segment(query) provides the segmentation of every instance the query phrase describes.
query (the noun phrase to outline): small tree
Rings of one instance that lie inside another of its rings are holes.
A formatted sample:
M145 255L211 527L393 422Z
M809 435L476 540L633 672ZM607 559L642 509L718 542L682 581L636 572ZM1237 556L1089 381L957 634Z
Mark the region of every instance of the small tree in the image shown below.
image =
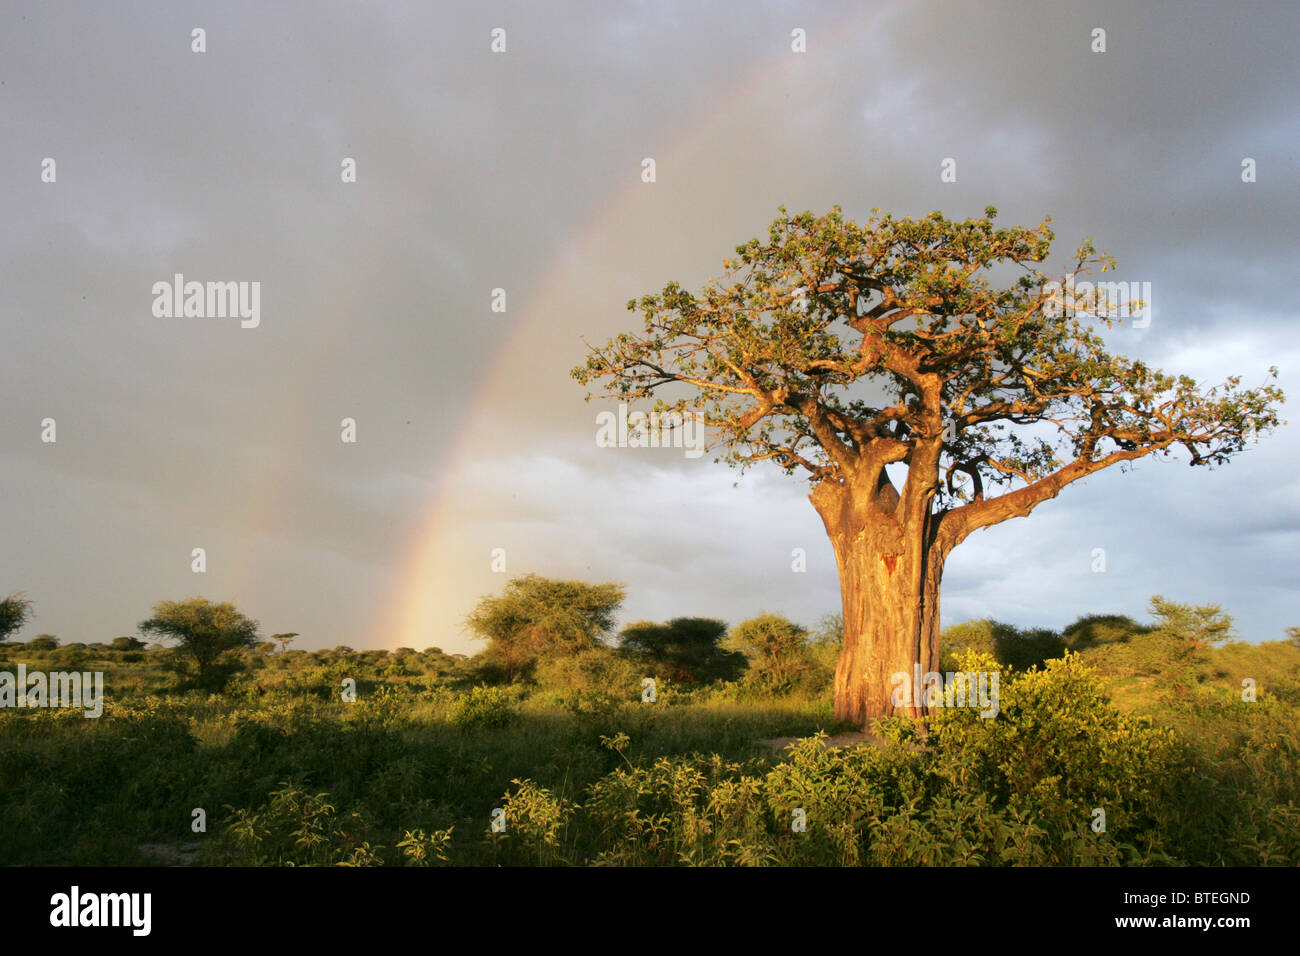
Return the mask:
M145 643L137 638L130 636L120 636L112 640L109 646L116 651L139 651L145 648Z
M60 641L55 635L43 633L35 636L27 643L27 648L33 651L48 652L57 649L60 645Z
M1112 643L1126 643L1136 636L1148 633L1153 629L1140 624L1127 615L1107 614L1094 614L1081 617L1065 628L1062 635L1067 648L1078 651L1087 648Z
M1300 626L1291 626L1284 629L1288 637L1289 641L1293 646L1300 647Z
M810 665L806 646L809 635L805 628L780 615L766 612L736 626L728 636L728 646L745 655L749 662L748 679L768 689L781 690L790 688L806 673Z
M1157 629L1185 643L1191 651L1230 640L1236 636L1233 630L1233 619L1217 604L1198 606L1174 603L1158 595L1151 597L1150 609L1157 622Z
M1157 623L1152 634L1170 655L1175 666L1168 673L1174 692L1183 697L1196 682L1196 667L1205 661L1205 648L1234 638L1233 619L1216 604L1197 606L1174 603L1158 595L1151 597L1150 610Z
M569 653L596 646L614 627L616 613L624 598L623 585L610 583L594 585L579 581L559 581L531 574L510 580L501 596L484 596L465 620L466 628L488 643L483 662L499 672L509 681L528 674L540 658L547 655Z
M139 624L140 633L178 641L180 654L192 664L195 686L219 690L239 666L230 659L229 652L255 646L258 640L258 623L245 617L229 601L218 604L201 597L196 597L183 601L163 601L154 605L153 617Z
M17 631L32 618L32 601L23 597L20 591L0 600L0 640L4 640Z
M299 635L299 632L287 632L285 633L279 633L272 635L272 640L279 643L281 647L281 653L287 652L289 644Z
M1019 670L1024 670L1043 665L1046 661L1064 656L1066 646L1060 634L1048 628L1033 628L1023 629L1012 627L998 639L997 654L1000 663Z
M698 683L735 677L741 670L744 662L742 656L720 646L727 630L726 622L714 619L679 617L662 624L642 621L625 628L620 636L620 651L656 674L675 681Z

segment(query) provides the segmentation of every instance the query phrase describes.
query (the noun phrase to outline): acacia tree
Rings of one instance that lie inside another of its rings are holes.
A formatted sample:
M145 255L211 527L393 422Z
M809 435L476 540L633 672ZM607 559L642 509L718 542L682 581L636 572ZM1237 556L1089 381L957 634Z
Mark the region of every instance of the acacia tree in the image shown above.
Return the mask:
M529 673L541 658L572 653L597 647L614 626L617 612L624 598L623 586L613 583L597 584L549 579L532 573L509 581L501 595L485 595L465 619L466 626L475 636L489 643L483 654L484 662L500 670L505 679L512 681Z
M1054 238L1049 226L997 228L992 206L978 219L954 222L936 212L916 221L877 213L863 226L845 220L837 206L824 216L788 215L783 206L765 241L751 239L697 295L674 282L627 305L644 318L644 332L618 334L572 372L580 384L603 383L602 397L655 400L653 411L702 417L721 459L742 469L762 460L808 476L812 501L833 544L840 577L845 636L834 681L836 717L860 724L891 713L925 716L926 701L891 702L891 673L939 670L939 588L945 561L953 549L975 531L1030 512L1069 484L1107 467L1183 447L1196 467L1225 463L1251 437L1276 426L1281 393L1274 384L1241 390L1237 376L1211 389L1107 352L1100 331L1124 315L1106 292L1068 303L1040 270ZM1115 265L1086 241L1072 259L1074 277ZM887 467L905 475L897 486Z
M25 597L20 593L14 593L0 600L0 641L6 641L10 635L21 629L32 617L33 602Z
M299 632L286 632L272 635L272 640L280 644L282 653L287 652L290 643L298 636L300 636Z
M214 603L200 596L181 601L160 601L153 606L153 616L138 625L141 634L176 640L182 654L189 658L194 667L194 684L202 688L220 689L234 672L236 665L229 660L230 652L257 645L259 625L239 612L231 602Z
M734 678L744 665L742 656L728 650L720 645L727 633L727 623L717 619L679 617L662 624L645 621L636 622L625 628L619 636L619 648L622 653L651 667L661 675L673 680L691 683Z
M778 614L765 612L736 626L728 635L728 645L743 654L749 661L748 679L757 684L776 690L790 688L811 667L807 651L809 636L807 629Z

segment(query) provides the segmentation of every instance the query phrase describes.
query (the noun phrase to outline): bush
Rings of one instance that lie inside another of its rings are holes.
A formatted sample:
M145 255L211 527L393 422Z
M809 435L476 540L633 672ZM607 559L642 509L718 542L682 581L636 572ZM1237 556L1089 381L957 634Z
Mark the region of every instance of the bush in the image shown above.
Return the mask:
M1142 625L1125 615L1096 614L1083 616L1064 629L1063 636L1066 646L1073 651L1114 643L1125 643L1137 635L1148 633L1153 629Z
M1089 827L1095 807L1106 811L1106 839L1135 854L1137 846L1158 846L1154 825L1166 779L1179 758L1171 732L1154 728L1148 719L1119 712L1105 696L1101 676L1074 653L1046 663L1042 670L1001 675L997 718L984 719L972 708L945 708L931 719L932 748L937 758L936 773L951 784L959 799L985 794L995 807L1007 808L1042 828L1051 862L1072 865L1099 861L1085 845L1095 841ZM997 665L990 657L971 652L957 659L962 670L994 670Z
M809 635L808 630L780 615L766 612L736 626L728 635L728 646L744 655L748 663L743 681L761 689L773 692L788 691L801 683L809 676L813 666L808 647Z
M950 626L941 633L941 671L959 670L954 661L960 654L971 651L994 656L1000 664L1020 670L1025 670L1061 656L1066 650L1067 642L1062 636L1049 629L1038 628L1022 630L1013 625L987 619L981 619Z
M582 651L572 655L552 657L537 664L536 679L541 688L566 697L576 693L586 694L602 693L616 700L633 700L639 698L642 674L633 662L604 648Z
M1019 670L1025 670L1042 665L1049 660L1061 657L1065 653L1066 645L1061 635L1049 629L1038 628L1022 630L1011 628L1009 633L1001 634L997 642L997 658L1003 665Z
M574 805L528 779L514 779L512 783L514 790L503 795L501 808L504 818L504 830L489 834L498 852L507 862L546 865L565 861L561 852L561 833L575 810Z
M538 671L544 685L455 690L439 679L408 677L383 685L382 671L396 661L418 670L430 654L348 655L289 651L215 695L146 696L161 685L161 666L175 650L119 651L110 659L112 695L102 719L86 720L79 709L6 709L0 723L0 865L138 865L140 845L191 838L185 825L196 802L211 814L200 862L251 865L627 864L632 865L1299 865L1300 849L1300 650L1284 642L1212 646L1223 634L1223 612L1164 604L1168 628L1154 629L1093 617L1092 646L1024 672L997 661L1002 624L975 621L945 631L947 670L997 670L1000 678L997 718L983 720L973 708L949 708L920 723L900 716L877 722L870 743L833 749L819 736L778 752L756 744L762 737L799 737L833 725L829 694L775 696L751 682L690 688L659 677L655 704L639 703L641 670L603 648L547 661ZM954 640L989 643L985 656L952 653ZM358 701L339 702L341 677L358 680ZM492 808L506 811L506 831L486 832ZM78 650L75 646L48 652L43 669ZM808 645L833 660L834 639ZM1105 832L1091 830L1097 808L1106 811ZM35 667L21 643L4 649ZM461 674L470 662L443 655ZM1029 640L1025 660L1042 656ZM1249 677L1258 699L1241 693Z
M233 816L212 854L222 863L241 866L264 865L295 866L346 865L354 866L375 865L381 862L378 852L363 838L369 829L359 813L340 814L327 793L309 794L285 781L280 789L271 793L266 803L258 810L232 809Z
M727 624L721 620L702 618L679 617L662 624L644 621L631 625L621 632L619 652L631 660L647 675L692 684L735 678L744 670L745 658L737 651L724 649L720 644L727 632Z
M499 728L507 725L519 716L515 698L507 689L480 685L472 688L467 692L458 696L451 706L448 716L451 723L459 728Z
M83 669L91 660L91 654L84 644L74 643L60 647L49 655L51 664L56 667L73 670Z
M427 834L421 829L405 831L403 840L396 845L402 853L404 863L409 866L424 867L450 863L448 848L454 827Z

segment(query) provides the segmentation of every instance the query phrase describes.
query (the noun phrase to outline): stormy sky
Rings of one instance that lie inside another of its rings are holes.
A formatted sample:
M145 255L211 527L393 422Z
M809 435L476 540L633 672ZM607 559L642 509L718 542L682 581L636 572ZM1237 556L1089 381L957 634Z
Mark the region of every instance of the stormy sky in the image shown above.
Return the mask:
M478 598L524 572L626 584L623 621L697 614L737 622L766 609L808 624L839 607L834 558L803 481L761 467L744 474L673 449L597 448L594 403L568 374L592 343L637 325L624 303L674 280L695 289L785 207L866 220L873 206L901 215L976 216L993 204L1003 225L1053 220L1055 272L1085 236L1119 260L1118 278L1152 283L1151 324L1107 333L1111 349L1211 384L1238 373L1252 387L1276 364L1288 395L1300 391L1300 311L1288 289L1297 269L1300 8L1288 4L792 3L30 3L8 0L0 10L0 592L24 591L37 615L20 634L92 642L132 633L156 601L199 595L233 602L269 633L300 631L299 646L477 648L459 624ZM1224 605L1247 640L1273 640L1297 623L1295 555L1300 548L1300 459L1292 426L1278 429L1223 469L1188 468L1186 452L1095 475L1023 518L975 534L947 561L943 622L988 616L1022 625L1061 627L1086 612L1128 613L1144 621L1149 597ZM184 280L260 283L260 320L155 314L154 283ZM807 572L791 571L792 548L807 550ZM940 181L945 158L956 160L957 182ZM643 159L655 159L656 182L642 182ZM356 442L342 441L343 419L356 421Z

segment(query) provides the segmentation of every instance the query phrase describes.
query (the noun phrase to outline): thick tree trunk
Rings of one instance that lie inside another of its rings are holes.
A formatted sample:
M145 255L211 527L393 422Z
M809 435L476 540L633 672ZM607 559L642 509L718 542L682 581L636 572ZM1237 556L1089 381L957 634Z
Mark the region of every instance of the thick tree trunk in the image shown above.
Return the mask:
M934 532L934 519L927 508L908 517L898 506L898 494L884 478L875 494L854 494L852 487L834 486L814 493L813 500L822 516L835 551L840 575L844 631L842 648L834 680L834 711L836 718L866 728L875 718L892 715L924 717L929 711L914 690L914 674L939 671L939 588L945 551Z

